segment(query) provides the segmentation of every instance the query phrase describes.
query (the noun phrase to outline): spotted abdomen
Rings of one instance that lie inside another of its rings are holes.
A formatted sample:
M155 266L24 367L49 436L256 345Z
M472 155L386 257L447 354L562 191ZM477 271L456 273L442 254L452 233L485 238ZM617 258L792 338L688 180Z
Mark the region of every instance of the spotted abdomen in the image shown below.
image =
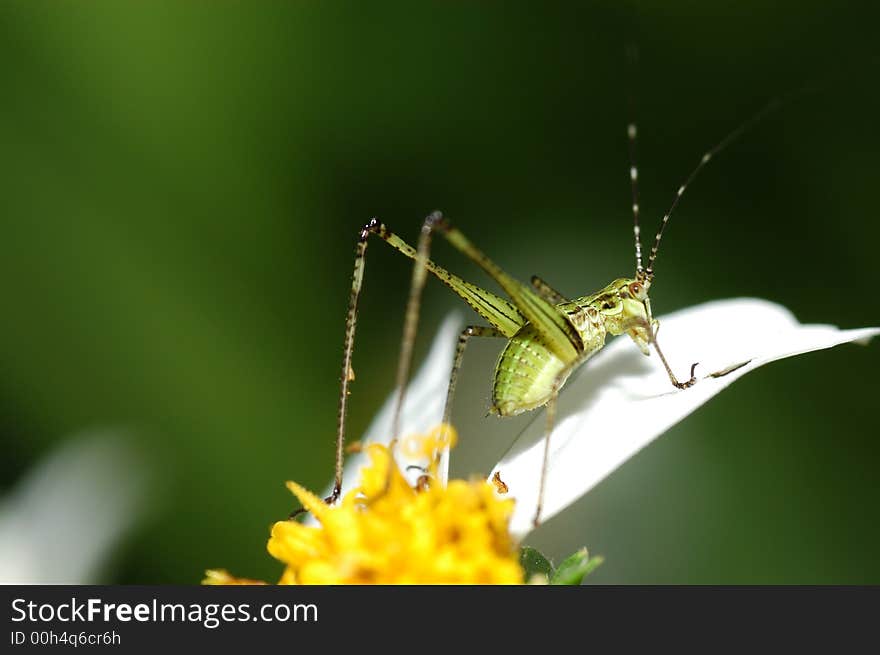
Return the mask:
M549 349L539 333L529 323L513 336L501 354L495 369L492 412L502 416L511 416L543 406L549 399L552 394L554 382L566 367L565 363Z

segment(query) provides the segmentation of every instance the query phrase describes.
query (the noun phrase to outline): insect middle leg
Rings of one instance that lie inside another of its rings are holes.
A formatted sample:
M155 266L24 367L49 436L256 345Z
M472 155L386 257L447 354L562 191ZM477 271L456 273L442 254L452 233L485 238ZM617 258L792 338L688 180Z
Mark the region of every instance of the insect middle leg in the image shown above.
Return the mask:
M485 326L472 325L463 329L459 336L447 390L447 395L444 408L443 419L444 424L450 422L454 396L459 370L461 366L465 349L471 337L487 337L506 338L505 334L496 328Z
M442 422L445 426L451 423L451 416L454 397L459 371L463 361L464 352L471 337L487 337L506 338L505 334L497 328L486 326L471 325L463 329L459 336L448 386ZM437 474L441 483L445 483L448 477L448 449L445 449L438 454L437 465Z

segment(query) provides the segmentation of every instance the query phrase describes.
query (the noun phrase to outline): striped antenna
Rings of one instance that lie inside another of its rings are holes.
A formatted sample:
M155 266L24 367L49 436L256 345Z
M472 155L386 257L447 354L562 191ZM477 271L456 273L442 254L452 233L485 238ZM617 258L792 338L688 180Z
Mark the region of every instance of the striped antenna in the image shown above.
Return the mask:
M654 265L661 240L668 221L684 192L710 160L717 154L739 138L768 115L780 107L783 100L777 97L773 99L759 111L731 132L717 144L703 155L700 161L677 191L674 199L669 209L664 215L652 246L644 276L645 280L650 284L654 275Z
M645 273L642 262L642 248L640 236L639 211L638 174L638 170L636 162L636 150L637 128L635 122L628 124L627 131L629 148L630 170L629 172L630 176L632 196L633 229L635 245L636 267L636 278L643 281Z
M638 47L633 43L628 43L626 47L627 70L629 79L629 87L628 102L631 122L627 125L628 151L630 168L629 172L632 195L633 230L635 246L636 268L636 278L644 282L645 272L642 261L642 246L640 237L638 171L637 164L637 126L635 120L635 102L634 93L636 72L638 63Z

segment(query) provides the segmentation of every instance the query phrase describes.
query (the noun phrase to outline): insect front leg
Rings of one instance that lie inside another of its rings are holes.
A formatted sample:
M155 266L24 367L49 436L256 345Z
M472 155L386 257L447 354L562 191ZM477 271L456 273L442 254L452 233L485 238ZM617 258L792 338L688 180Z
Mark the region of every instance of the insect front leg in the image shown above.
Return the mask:
M695 374L695 369L698 363L692 363L690 371L690 378L684 382L680 382L674 374L665 357L661 349L657 340L657 336L659 329L659 323L652 315L650 299L646 297L644 301L645 313L647 318L643 327L647 337L632 332L631 336L644 353L648 354L649 345L653 345L666 371L673 386L679 389L686 389L694 385L697 381Z
M691 365L690 373L690 377L686 382L681 382L677 379L667 361L656 339L656 335L654 334L651 341L666 371L673 386L679 389L686 389L694 385L697 381L695 374L695 369L698 364L697 361Z

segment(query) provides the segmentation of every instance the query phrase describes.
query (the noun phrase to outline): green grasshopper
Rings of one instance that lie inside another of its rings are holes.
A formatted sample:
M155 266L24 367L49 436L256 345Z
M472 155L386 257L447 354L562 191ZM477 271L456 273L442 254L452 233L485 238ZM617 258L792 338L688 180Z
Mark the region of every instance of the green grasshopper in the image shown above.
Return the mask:
M499 416L512 416L546 406L546 431L540 487L534 525L540 524L550 439L553 430L557 396L571 374L604 347L607 336L629 335L646 356L653 346L674 387L685 390L696 383L694 362L688 380L680 381L669 366L657 340L658 321L653 318L649 296L657 253L667 224L683 193L706 164L719 152L780 104L776 99L706 152L678 190L669 210L663 215L646 263L643 267L639 220L638 175L635 153L637 130L634 123L627 126L636 266L634 278L619 278L592 294L570 300L536 275L528 286L508 275L438 211L425 218L415 249L377 219L370 220L359 232L346 325L338 413L334 487L326 502L335 503L341 495L347 406L353 373L352 362L359 299L363 282L368 237L376 235L406 257L415 260L406 312L397 373L397 396L391 436L398 437L399 418L410 370L423 286L429 273L435 276L491 325L470 325L460 333L448 386L443 422L449 424L455 388L466 345L471 337L492 337L508 339L495 368L490 412ZM506 292L508 300L448 272L429 258L432 234L440 233L450 244L483 269Z

